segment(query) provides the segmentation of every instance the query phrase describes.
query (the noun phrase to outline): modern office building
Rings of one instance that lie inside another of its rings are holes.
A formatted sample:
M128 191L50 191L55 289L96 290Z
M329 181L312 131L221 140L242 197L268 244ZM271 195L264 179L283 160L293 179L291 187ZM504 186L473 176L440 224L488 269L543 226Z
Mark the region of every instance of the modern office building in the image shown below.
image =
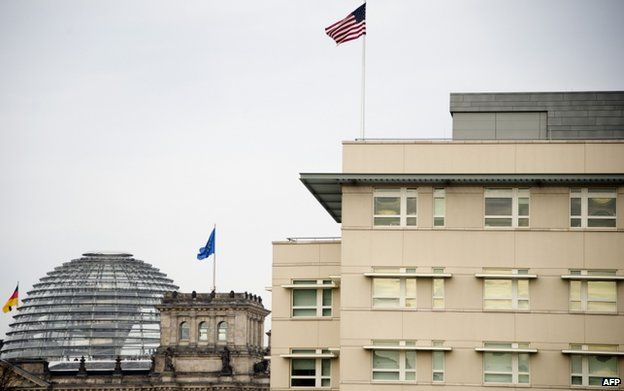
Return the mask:
M601 387L603 378L624 377L624 131L624 92L588 92L584 93L517 93L451 94L453 140L360 140L343 142L343 167L340 173L302 174L300 179L341 228L341 238L295 239L273 243L271 390L321 388L346 390L489 389L529 388L539 390Z

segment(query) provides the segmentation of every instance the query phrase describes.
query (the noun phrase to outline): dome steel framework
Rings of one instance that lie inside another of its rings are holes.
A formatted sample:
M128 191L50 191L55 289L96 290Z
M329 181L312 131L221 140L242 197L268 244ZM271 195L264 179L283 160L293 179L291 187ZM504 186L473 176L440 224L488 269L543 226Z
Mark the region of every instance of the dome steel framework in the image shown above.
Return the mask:
M159 345L160 334L159 313L155 306L160 303L165 292L179 289L166 275L145 262L133 258L131 253L85 253L82 258L72 260L57 267L36 283L18 308L2 349L2 358L44 358L49 361L73 359L83 356L90 360L108 360L120 356L126 358L147 358Z

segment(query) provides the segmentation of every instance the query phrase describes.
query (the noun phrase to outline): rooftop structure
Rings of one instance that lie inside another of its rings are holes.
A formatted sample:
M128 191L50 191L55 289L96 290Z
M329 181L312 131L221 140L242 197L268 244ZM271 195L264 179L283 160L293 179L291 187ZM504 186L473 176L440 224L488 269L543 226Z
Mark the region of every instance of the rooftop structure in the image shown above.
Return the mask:
M178 288L164 273L144 262L133 258L132 254L92 252L83 254L81 258L64 263L40 279L27 294L14 317L2 349L2 359L27 358L41 358L51 361L68 361L85 357L89 360L113 360L120 356L125 358L148 359L158 346L160 337L159 314L156 305L160 303L164 293Z
M474 139L479 140L493 139L522 140L618 139L624 139L624 91L596 91L594 92L548 92L484 93L452 93L450 97L450 111L453 117L453 139L458 140Z

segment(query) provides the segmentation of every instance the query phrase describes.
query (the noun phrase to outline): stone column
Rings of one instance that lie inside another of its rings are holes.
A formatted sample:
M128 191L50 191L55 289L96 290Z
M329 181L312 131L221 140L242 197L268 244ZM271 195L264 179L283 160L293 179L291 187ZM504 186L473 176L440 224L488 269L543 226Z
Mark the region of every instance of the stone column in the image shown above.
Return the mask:
M194 346L196 346L198 341L198 327L197 322L196 311L195 310L191 310L189 316L190 314L189 327L189 345Z
M246 324L247 324L247 328L246 333L247 331L246 339L248 344L251 345L252 345L252 322L249 314L247 314L246 319L247 319Z
M178 316L172 313L170 317L170 341L169 346L176 345L180 344L179 343L178 338Z
M217 326L218 322L217 321L217 315L215 312L211 318L210 317L211 330L208 340L210 344L215 345L217 344L217 332L218 334Z
M253 338L252 345L255 346L257 345L257 340L256 342L257 336L257 320L254 318L252 318L252 332Z
M258 344L261 349L263 348L264 336L264 323L262 319L260 319L259 324L259 344Z

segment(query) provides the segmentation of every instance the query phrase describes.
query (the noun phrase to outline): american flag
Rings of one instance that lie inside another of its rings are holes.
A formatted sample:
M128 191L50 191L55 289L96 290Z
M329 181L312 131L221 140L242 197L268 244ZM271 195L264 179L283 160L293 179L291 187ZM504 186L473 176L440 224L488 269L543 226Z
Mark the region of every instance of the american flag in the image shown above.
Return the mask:
M359 38L361 36L366 34L366 23L365 19L366 13L366 3L364 3L345 18L333 24L325 29L326 34L333 39L339 44Z

